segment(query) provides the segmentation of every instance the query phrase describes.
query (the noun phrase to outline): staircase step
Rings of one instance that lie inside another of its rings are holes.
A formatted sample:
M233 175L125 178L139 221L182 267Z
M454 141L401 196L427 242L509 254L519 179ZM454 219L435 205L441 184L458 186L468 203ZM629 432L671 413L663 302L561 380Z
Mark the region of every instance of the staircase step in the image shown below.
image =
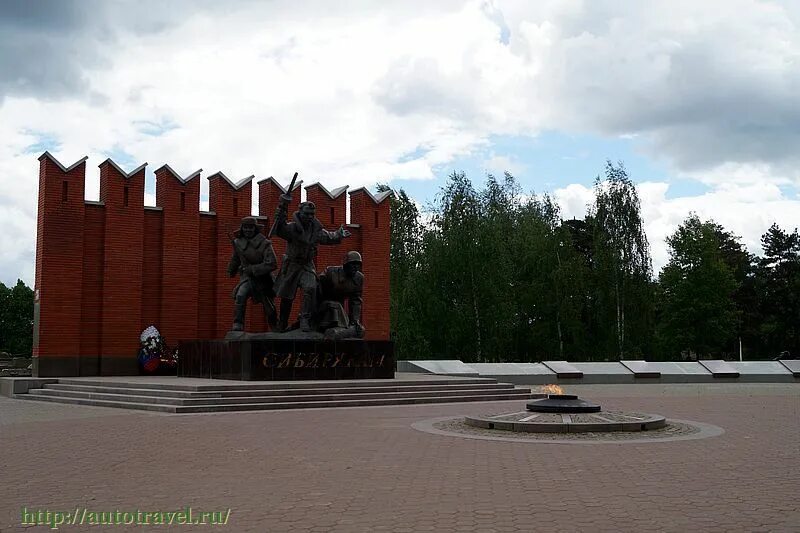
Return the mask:
M92 393L123 394L179 398L212 398L261 396L323 395L327 396L335 394L372 394L376 393L438 391L443 392L461 390L485 390L489 391L514 389L514 384L496 383L465 384L459 383L427 386L421 385L407 385L376 387L365 387L353 386L349 387L299 388L286 389L280 388L252 389L208 392L202 391L169 390L163 389L110 387L91 385L78 385L59 383L44 384L44 389Z
M372 406L514 400L526 400L532 397L530 389L499 382L490 378L423 379L250 382L226 382L222 384L208 379L209 385L203 384L203 380L186 380L167 378L163 380L60 378L57 383L48 383L16 398L70 404L145 410L170 413L188 413Z
M54 398L77 399L120 402L139 404L153 404L179 406L184 404L187 399L164 397L124 394L114 394L74 391L51 390L51 389L42 388L40 389L29 389L28 394L39 397Z
M205 392L220 392L225 391L248 390L292 389L303 388L336 388L345 386L364 388L369 387L424 386L479 384L494 384L497 380L490 378L466 378L419 380L388 379L384 380L343 380L276 382L243 382L231 384L191 385L178 383L175 377L176 383L163 382L159 383L150 382L97 380L80 378L59 378L59 384L126 388ZM206 380L212 382L215 380Z
M349 400L340 400L329 402L312 401L308 402L273 403L263 404L240 404L209 406L182 406L176 407L176 413L219 412L230 411L275 410L313 408L356 407L365 406L381 406L442 403L482 402L531 399L531 393L512 393L489 396L480 396L470 395L450 397L440 397L436 396L401 399Z
M129 402L121 402L97 400L82 398L71 398L41 395L23 394L13 396L17 399L21 399L31 401L43 401L57 403L73 404L91 406L117 408L176 413L177 406L154 404L148 404Z
M456 390L441 391L385 392L296 395L279 395L214 398L204 397L187 397L177 398L153 396L142 394L129 394L107 393L61 390L56 390L49 388L32 389L28 392L33 395L56 397L93 399L113 401L127 401L139 403L174 405L217 405L255 403L282 403L316 401L338 401L343 400L408 398L437 396L441 397L456 396L484 396L501 394L517 391L512 387L500 390L494 389L476 389L464 388Z
M522 389L500 394L488 395L478 395L466 394L462 396L420 396L408 398L366 399L322 401L318 400L313 401L264 403L247 403L216 405L170 405L154 403L143 403L139 401L116 401L88 398L76 398L60 396L52 396L44 394L28 394L16 395L16 398L32 401L43 401L91 406L108 407L175 413L193 413L291 409L403 405L437 403L483 402L512 400L516 399L521 400L530 399L531 393Z

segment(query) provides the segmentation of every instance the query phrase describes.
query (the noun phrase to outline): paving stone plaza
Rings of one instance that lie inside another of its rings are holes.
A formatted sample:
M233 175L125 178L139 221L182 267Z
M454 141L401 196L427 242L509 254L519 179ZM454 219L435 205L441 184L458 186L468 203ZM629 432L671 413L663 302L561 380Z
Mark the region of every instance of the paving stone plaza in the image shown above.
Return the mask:
M460 434L447 428L467 416L488 416L525 410L525 400L340 408L179 414L0 398L0 531L45 530L48 526L22 527L21 509L123 511L222 510L231 510L226 526L173 526L174 530L391 532L452 531L799 531L800 523L800 397L796 383L718 383L565 385L565 392L603 404L603 410L658 414L693 426L694 438L657 438L620 441L605 439L534 439ZM67 531L143 531L146 526L95 527L63 524L58 528Z

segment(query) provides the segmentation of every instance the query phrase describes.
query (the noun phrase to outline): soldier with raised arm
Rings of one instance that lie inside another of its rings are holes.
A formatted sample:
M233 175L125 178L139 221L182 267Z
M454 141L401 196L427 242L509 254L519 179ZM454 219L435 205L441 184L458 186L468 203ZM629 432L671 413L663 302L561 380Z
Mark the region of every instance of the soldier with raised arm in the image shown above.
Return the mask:
M325 230L319 220L315 218L316 208L312 202L303 202L293 216L291 222L287 222L288 206L291 199L291 194L283 194L276 212L273 233L287 241L287 247L275 285L275 292L281 299L278 331L285 331L288 326L288 321L295 296L298 288L303 289L303 298L302 307L298 318L300 329L305 332L311 331L311 316L315 308L315 298L318 281L314 262L317 254L317 246L338 244L344 238L350 236L350 232L342 226L335 232Z

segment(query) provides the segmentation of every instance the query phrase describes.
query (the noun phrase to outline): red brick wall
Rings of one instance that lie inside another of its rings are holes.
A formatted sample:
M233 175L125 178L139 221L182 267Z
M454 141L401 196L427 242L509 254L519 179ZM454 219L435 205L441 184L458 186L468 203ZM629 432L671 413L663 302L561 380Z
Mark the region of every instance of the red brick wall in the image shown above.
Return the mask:
M85 211L83 260L81 336L81 347L80 354L92 361L93 365L83 365L89 367L98 367L101 350L103 287L104 244L105 226L105 212L103 206L95 204L87 204ZM89 372L90 375L97 372Z
M166 339L188 339L197 338L198 324L198 310L200 264L198 258L200 235L200 216L199 212L200 192L200 183L199 172L195 173L185 181L175 174L166 164L155 171L156 181L156 205L162 209L163 226L160 252L162 260L162 275L158 282L161 286L160 313L159 329Z
M367 339L379 340L388 339L390 330L389 304L390 270L389 260L390 250L390 202L386 200L377 204L365 190L359 189L350 194L350 207L351 223L360 225L362 243L361 248L365 281L363 299L363 310Z
M36 306L38 307L33 352L34 357L42 355L63 359L56 362L67 371L78 372L77 358L81 351L81 332L85 206L84 199L85 175L86 164L82 161L66 173L47 153L40 156L35 285Z
M200 217L200 234L197 253L198 275L198 284L197 307L198 311L197 338L202 339L216 339L216 326L217 300L216 296L217 270L217 222L216 217L208 213L203 213ZM167 336L168 342L174 343L182 338L170 340Z
M144 180L145 168L141 169L132 176L125 176L108 160L100 164L100 200L104 205L105 223L103 279L102 332L101 354L103 358L101 368L107 363L111 369L121 366L123 362L112 360L119 358L127 359L138 351L141 328L143 267L144 263Z
M226 233L236 231L242 217L251 214L252 181L233 186L220 172L210 177L209 213L199 212L199 172L184 181L165 165L156 171L156 208L144 208L144 166L128 176L109 160L100 165L100 202L84 202L85 161L66 170L47 153L40 158L35 289L38 296L34 352L38 376L117 374L135 373L140 331L153 323L172 345L182 339L223 337L231 326L233 309L232 291L237 279L227 277L226 268L232 252ZM364 256L365 289L363 317L369 339L389 339L389 201L377 203L361 189L351 194L351 237L336 246L320 246L316 270L339 264L346 250L359 250ZM336 230L345 220L346 194L333 199L319 186L308 187L308 199L318 204L318 216L328 230ZM259 181L259 215L267 233L283 189L272 179ZM246 328L250 331L263 331L267 328L260 310L249 304ZM283 240L274 236L273 244L280 264L286 246ZM297 210L300 198L299 182L293 192L290 214ZM302 301L299 293L292 310L295 319ZM334 223L330 223L330 207L334 207ZM373 226L377 212L378 227Z
M151 324L157 324L164 325L161 310L162 304L163 282L164 278L163 273L163 244L164 230L162 209L145 206L144 217L144 230L143 235L144 239L142 273L142 310L139 331L143 330Z

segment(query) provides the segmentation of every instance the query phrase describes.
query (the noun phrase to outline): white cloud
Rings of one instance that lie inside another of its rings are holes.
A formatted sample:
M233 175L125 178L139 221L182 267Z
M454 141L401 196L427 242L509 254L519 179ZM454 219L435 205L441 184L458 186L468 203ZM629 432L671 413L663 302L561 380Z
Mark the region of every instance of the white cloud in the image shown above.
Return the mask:
M561 208L561 215L563 219L574 219L572 218L582 219L586 214L588 206L593 202L594 194L592 188L579 184L572 184L563 188L557 189L553 192L553 196L557 201Z
M18 65L35 63L36 57L10 63L0 81L0 221L3 243L15 251L0 259L0 280L23 276L30 282L36 202L36 154L25 152L41 135L58 143L57 156L67 163L89 154L87 195L97 196L96 165L112 152L129 153L132 162L168 163L180 172L223 170L235 180L251 174L285 179L298 169L305 180L357 186L395 178L431 179L434 168L489 147L493 135L533 135L544 129L633 138L650 156L664 160L676 175L698 179L714 187L713 193L692 201L652 200L662 210L648 215L663 222L697 201L723 217L725 209L755 192L791 225L791 201L760 185L799 184L800 107L795 104L800 90L800 12L793 3L750 0L680 1L666 3L508 0L495 2L347 2L332 11L328 2L287 2L165 3L70 3L47 21L27 18L39 25L27 35L25 24L15 25L15 38L53 37L48 50L65 68L46 78ZM486 166L513 170L513 154L495 153ZM564 213L586 205L574 185ZM24 53L0 39L1 52Z
M744 187L724 185L697 196L667 198L669 184L662 182L645 182L638 186L645 229L651 248L654 272L658 273L669 260L666 238L673 233L692 211L703 220L712 220L738 236L752 254L762 253L760 238L774 222L789 230L800 227L800 210L796 199L787 198L778 187L770 183L754 184ZM563 218L581 218L585 215L587 206L592 203L594 195L591 187L574 184L554 191L554 196L561 207Z
M507 171L513 175L518 176L522 175L525 170L525 166L514 158L509 156L493 154L483 163L486 172L490 173L497 177L502 177L505 171Z

